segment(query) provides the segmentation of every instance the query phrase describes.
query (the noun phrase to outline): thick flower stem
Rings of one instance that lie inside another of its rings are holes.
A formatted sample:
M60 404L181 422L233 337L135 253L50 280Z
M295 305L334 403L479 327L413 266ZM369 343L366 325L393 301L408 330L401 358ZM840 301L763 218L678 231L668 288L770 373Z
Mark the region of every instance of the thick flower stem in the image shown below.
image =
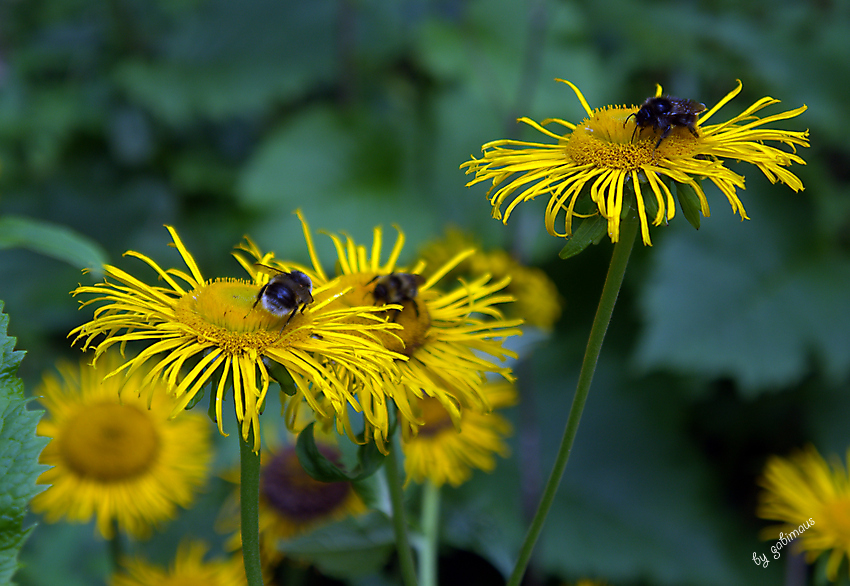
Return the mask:
M420 551L419 578L420 586L437 586L438 554L439 517L440 507L440 487L430 481L426 480L423 487L423 498L421 518L421 524L424 537Z
M247 439L243 439L242 434L238 432L240 446L241 481L240 490L242 551L248 586L263 586L263 581L261 570L259 543L259 524L258 520L260 471L260 455L253 452L254 438L252 428Z
M113 565L113 569L117 572L121 566L121 560L123 556L123 546L117 520L113 518L111 523L113 534L109 540L109 550Z
M599 304L592 326L573 401L553 468L547 482L539 505L521 548L519 556L507 586L519 586L521 580L554 499L569 458L589 391L602 345L624 277L625 272L638 229L638 222L634 219L621 221L619 241L615 245Z
M388 483L393 515L392 519L402 578L404 586L417 586L417 581L412 552L407 533L407 526L404 508L402 483L398 457L401 451L397 432L392 439L392 444L389 455L385 460L385 471Z

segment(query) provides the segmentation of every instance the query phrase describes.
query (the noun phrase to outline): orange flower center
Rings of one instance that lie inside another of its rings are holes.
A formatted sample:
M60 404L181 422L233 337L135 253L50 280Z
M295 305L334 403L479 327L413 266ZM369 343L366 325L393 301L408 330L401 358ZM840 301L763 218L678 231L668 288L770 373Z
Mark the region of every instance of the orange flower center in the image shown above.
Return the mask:
M401 329L374 332L388 350L410 357L415 351L426 343L431 323L431 318L426 302L419 293L415 298L391 302L402 305L403 310L391 309L377 314L401 326ZM375 299L374 290L376 283L374 273L355 273L339 277L340 288L352 287L352 290L341 298L341 302L350 307L358 306L385 305L383 300Z
M437 399L428 397L424 399L421 404L422 416L424 423L418 430L419 437L432 437L437 435L447 429L455 429L449 413Z
M850 495L831 502L824 505L818 517L813 518L820 533L825 533L835 536L836 540L840 543L842 548L850 548Z
M132 406L109 403L103 403L92 406L71 419L61 433L60 444L60 453L69 467L81 476L105 482L118 482L136 477L149 471L157 459L160 448L159 436L150 415Z

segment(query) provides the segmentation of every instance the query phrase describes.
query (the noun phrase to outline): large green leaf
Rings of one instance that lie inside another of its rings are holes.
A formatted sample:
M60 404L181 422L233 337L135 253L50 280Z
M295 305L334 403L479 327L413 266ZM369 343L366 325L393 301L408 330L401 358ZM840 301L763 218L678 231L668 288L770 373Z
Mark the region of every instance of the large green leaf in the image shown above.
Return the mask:
M731 376L745 393L754 394L763 389L785 387L798 382L810 372L812 355L834 381L850 373L850 314L847 310L847 292L850 288L850 262L844 257L816 254L799 257L806 236L763 212L744 222L716 203L711 218L703 222L700 232L677 230L653 251L654 268L642 299L646 327L637 345L636 358L641 368L660 368L718 378Z
M655 380L635 380L622 366L623 356L610 344L603 351L564 477L535 552L537 571L571 581L581 576L605 578L611 584L628 583L638 576L647 584L658 586L750 586L776 583L779 568L757 569L750 559L753 549L767 550L757 539L757 530L744 531L752 518L733 518L707 461L684 433L688 403ZM443 536L452 543L461 536L463 524L456 516L478 514L478 520L464 523L474 534L464 536L497 567L503 567L503 546L519 547L514 543L523 537L513 532L519 512L518 479L535 471L533 462L524 476L517 471L515 461L501 461L493 475L479 473L461 491L474 503L452 509L451 532ZM533 435L539 433L541 482L552 463L572 396L564 390L575 384L578 359L565 358L565 341L556 339L536 353L545 371L561 375L537 382L534 391L537 412Z
M17 247L29 249L66 262L81 269L90 269L94 275L102 273L102 266L108 260L105 251L95 242L63 226L25 217L5 216L0 218L0 249Z
M28 503L44 487L36 487L35 479L46 467L37 463L39 454L49 439L35 436L35 429L43 411L31 411L26 408L28 400L24 397L22 381L15 375L25 352L14 350L16 339L7 336L8 315L0 313L0 422L2 422L0 429L0 583L9 585L18 565L18 554L32 527L24 528L23 523ZM0 300L1 313L4 305Z
M372 512L365 515L350 518L317 529L311 532L291 540L278 542L278 549L288 555L305 562L313 563L327 575L342 578L361 576L380 569L395 549L395 541L391 523L383 513Z

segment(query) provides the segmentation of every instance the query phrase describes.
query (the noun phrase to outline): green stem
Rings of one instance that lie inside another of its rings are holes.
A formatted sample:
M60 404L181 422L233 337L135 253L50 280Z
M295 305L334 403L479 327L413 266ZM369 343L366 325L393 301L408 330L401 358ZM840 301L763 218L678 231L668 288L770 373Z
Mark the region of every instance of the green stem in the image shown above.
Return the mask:
M247 439L243 439L241 431L236 434L239 436L240 448L241 480L240 491L242 551L248 586L263 586L260 557L258 511L259 507L260 455L253 452L254 437L252 428Z
M547 482L537 510L521 548L519 556L507 586L519 586L555 496L568 461L588 395L602 345L621 286L639 225L636 220L623 220L620 224L621 231L619 241L615 244L611 261L596 314L594 318L573 401L553 468Z
M437 586L439 520L440 506L440 487L426 480L423 489L423 497L421 522L424 539L420 553L419 580L421 586Z
M113 517L112 522L112 528L113 534L109 540L109 550L113 565L113 568L116 572L120 570L121 566L121 560L123 556L123 547L117 519Z
M403 582L404 586L417 586L417 581L412 552L407 533L407 527L404 508L402 483L398 455L401 451L397 432L392 436L392 443L389 455L385 460L385 471L388 483L393 514L392 519Z

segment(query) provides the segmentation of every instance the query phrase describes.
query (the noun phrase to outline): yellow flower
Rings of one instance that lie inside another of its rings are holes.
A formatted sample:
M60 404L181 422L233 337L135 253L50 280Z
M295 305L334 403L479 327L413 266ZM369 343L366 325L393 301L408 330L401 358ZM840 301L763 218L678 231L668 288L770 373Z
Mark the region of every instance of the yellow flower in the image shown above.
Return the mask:
M458 486L470 479L473 468L490 472L496 467L496 455L507 457L510 451L503 439L512 432L511 424L498 413L477 413L467 410L462 413L460 427L456 428L447 412L436 399L426 398L421 401L423 424L419 429L418 435L402 441L402 449L405 455L405 469L407 480L422 483L427 479L437 487L447 483ZM483 385L482 390L490 405L495 409L511 406L517 402L517 394L512 384L502 382Z
M520 334L521 320L505 320L495 305L511 301L511 297L500 293L510 281L509 276L493 282L488 274L467 282L461 281L447 294L436 288L446 274L466 258L474 254L474 250L461 251L417 285L415 295L387 305L375 292L376 286L388 275L417 275L424 271L424 262L406 268L396 265L404 243L404 234L400 231L388 259L382 263L380 259L383 233L380 227L374 228L371 252L351 239L330 235L337 252L337 266L341 275L331 280L320 264L308 225L299 212L313 268L303 268L315 282L351 290L335 302L342 306L373 304L384 313L389 324L401 329L376 333L390 351L396 352L400 377L384 376L380 378L354 380L340 372L339 377L349 379L350 385L345 394L325 392L319 394L316 389L298 389L322 422L335 416L338 430L357 442L347 407L363 413L367 439L375 441L378 448L385 452L389 425L389 398L398 406L404 434L415 434L416 428L424 423L418 409L418 400L426 396L436 398L449 413L455 423L459 425L461 410L469 408L482 413L491 408L481 389L488 372L513 381L510 368L494 363L517 355L502 346L507 337ZM243 249L255 259L262 259L278 269L292 266L269 258L250 243ZM296 419L302 401L292 400L287 403L287 419L290 423ZM248 267L252 264L243 259L243 266Z
M120 364L119 356L109 352L96 370L85 362L76 367L64 362L58 365L60 377L47 373L37 393L48 412L37 428L38 435L53 438L41 454L40 462L53 467L39 476L38 483L52 485L32 501L32 510L43 514L49 523L64 518L72 522L87 522L95 515L100 533L107 538L113 537L113 519L120 528L137 537L148 537L152 527L175 516L176 506L189 507L196 490L207 481L211 456L209 429L204 416L186 412L176 419L170 419L175 400L167 396L163 384L147 384L141 371L127 377L104 378L105 374ZM138 395L149 392L154 396L150 405Z
M247 584L243 562L241 556L234 556L226 561L202 561L209 547L202 542L184 541L178 547L174 562L168 570L151 564L139 558L122 560L124 572L112 575L109 586L193 586L197 585L212 586L242 586Z
M222 426L222 404L228 382L232 383L236 414L245 441L253 430L255 453L260 447L259 418L270 381L267 359L280 364L291 374L297 387L308 392L344 393L348 389L327 364L332 361L338 370L353 380L372 379L394 370L393 358L371 331L389 327L375 316L375 307L328 307L343 292L322 284L313 290L314 302L292 316L277 317L255 303L258 293L269 277L261 271L251 270L251 279L204 279L197 265L173 228L167 227L189 271L174 269L164 270L147 256L130 250L125 254L141 260L153 268L168 287L149 285L125 271L109 265L104 266L105 278L117 281L78 287L73 294L96 294L95 298L82 304L106 302L95 310L93 320L75 329L70 334L84 340L83 350L94 345L97 357L113 345L136 341L151 342L147 348L117 369L133 373L149 360L157 360L144 379L146 383L159 378L166 380L169 392L179 398L172 411L174 416L181 412L219 371L215 394L215 411L220 432L225 435Z
M850 557L850 475L838 457L831 460L831 467L821 456L814 447L810 446L804 450L793 454L788 458L773 456L768 460L759 483L764 489L760 495L757 513L759 517L782 522L782 524L765 529L761 538L780 541L775 546L779 552L790 540L797 549L806 552L807 561L811 563L824 552L830 552L827 564L827 576L830 581L835 581L844 556ZM850 461L850 449L846 455Z
M272 447L268 441L261 453L259 513L259 526L261 557L264 567L274 566L283 556L277 551L277 543L311 531L323 525L365 512L366 507L349 482L320 482L309 476L301 465L297 455L294 435L291 442ZM235 550L241 547L239 504L239 489L225 505L218 529L224 532L235 532L228 541L228 547ZM316 446L326 458L339 464L341 455L334 435L322 432L317 428L315 432ZM241 481L237 470L227 475L228 480L237 484Z
M512 279L504 291L516 298L514 302L507 305L504 311L507 316L523 318L525 324L550 331L561 316L562 300L553 281L540 268L525 266L518 262L505 251L500 249L483 251L473 237L456 228L449 228L443 238L429 242L421 249L420 254L429 267L440 267L454 256L457 250L463 250L474 246L477 251L449 273L449 277L467 277L489 273L496 280L508 276Z
M578 88L568 81L558 80L568 84L577 95L588 116L578 125L559 119L544 120L541 124L556 123L568 129L564 135L549 130L527 118L518 119L556 140L556 145L510 140L498 140L483 145L483 159L473 159L460 166L476 176L467 186L492 179L492 186L488 192L494 217L506 223L516 205L543 195L550 197L544 218L546 229L552 236L571 236L573 218L599 214L606 220L611 241L618 241L621 216L625 207L637 208L644 243L650 245L648 212L655 212L651 222L657 226L674 217L675 205L667 180L692 188L698 197L702 215L709 217L709 206L699 180L706 178L713 182L727 198L734 211L748 218L735 190L744 188L744 177L724 166L725 159L742 161L756 165L772 183L781 182L798 191L803 189L802 181L785 168L793 163L806 164L798 155L765 145L763 141L775 141L791 147L808 145L808 131L796 132L763 128L766 124L795 117L806 110L806 106L761 118L754 115L757 111L780 102L770 97L762 98L727 122L704 124L741 91L741 82L715 106L700 115L695 137L685 126L677 127L658 145L658 130L645 128L636 134L636 122L629 118L639 110L636 106L608 106L591 110ZM564 211L564 232L557 232L556 219ZM501 206L518 190L504 211ZM661 87L657 86L656 96L661 96ZM629 201L633 189L635 202Z

